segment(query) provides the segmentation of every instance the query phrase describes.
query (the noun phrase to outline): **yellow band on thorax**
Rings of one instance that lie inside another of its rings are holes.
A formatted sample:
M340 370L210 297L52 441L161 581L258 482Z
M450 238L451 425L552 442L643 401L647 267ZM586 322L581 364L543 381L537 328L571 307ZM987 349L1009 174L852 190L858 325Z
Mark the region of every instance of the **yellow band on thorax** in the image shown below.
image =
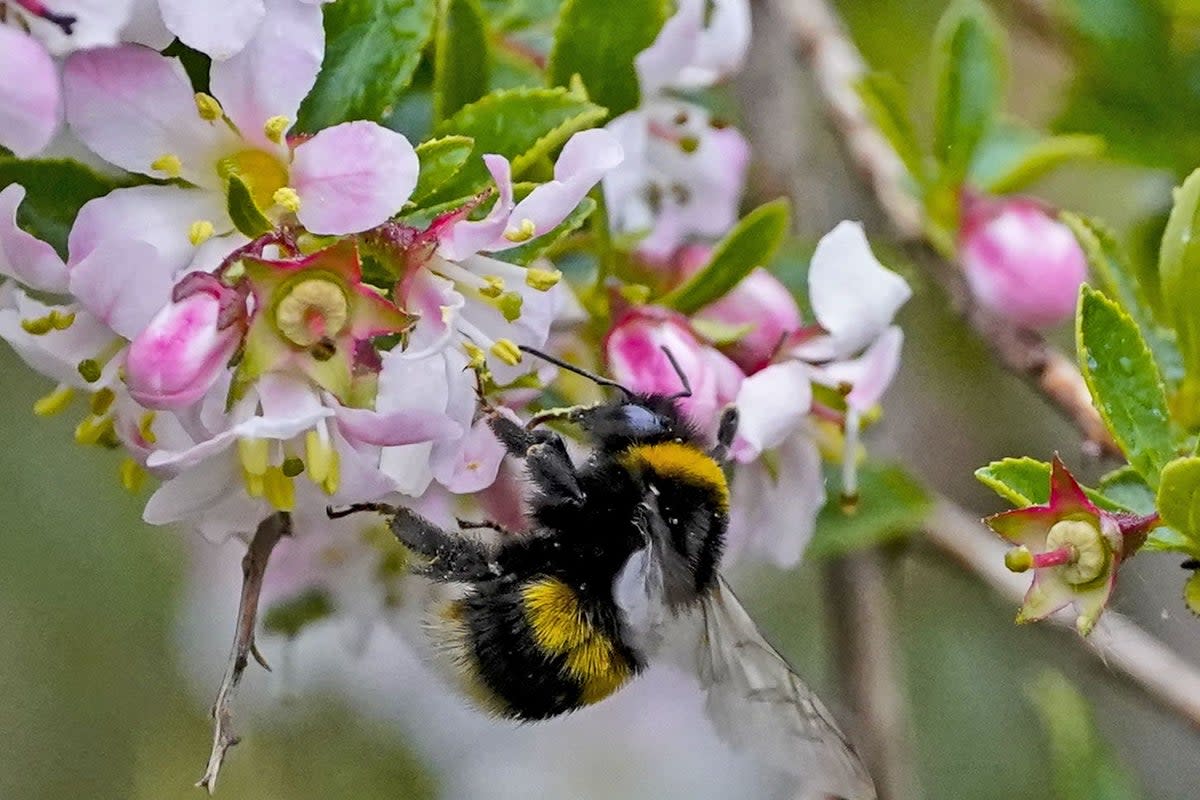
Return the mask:
M624 454L621 459L628 469L649 470L664 478L679 481L689 486L701 489L711 494L720 510L727 511L729 503L729 490L723 471L714 459L698 447L675 442L665 442L656 444L632 446Z

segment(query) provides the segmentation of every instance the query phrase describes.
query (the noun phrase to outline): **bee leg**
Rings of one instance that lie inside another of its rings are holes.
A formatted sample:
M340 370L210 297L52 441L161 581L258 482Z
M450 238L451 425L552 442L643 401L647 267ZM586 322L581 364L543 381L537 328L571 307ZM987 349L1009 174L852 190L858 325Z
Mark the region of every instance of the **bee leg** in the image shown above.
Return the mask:
M484 529L492 530L506 536L511 536L515 535L514 533L498 523L489 520L473 521L460 518L455 519L461 529L465 530Z
M591 404L547 409L532 415L526 423L525 427L530 430L551 421L574 421L581 413L595 408L597 404Z
M419 568L420 572L436 580L447 581L478 581L496 575L491 565L492 558L486 548L479 542L467 537L450 533L407 508L399 508L391 523L391 529L400 542L428 561Z
M336 509L332 506L326 506L326 512L329 519L339 519L354 514L364 512L373 512L382 514L391 517L398 513L398 508L389 504L369 502L350 504L340 509Z
M724 463L728 458L730 448L736 435L738 423L738 412L736 406L729 406L724 409L720 419L716 444L708 454L719 462Z
M499 440L510 454L525 460L528 473L531 479L545 495L553 497L564 497L574 504L582 503L584 496L580 486L574 465L571 461L561 437L549 430L531 430L508 418L498 414L493 414L487 417L489 425Z

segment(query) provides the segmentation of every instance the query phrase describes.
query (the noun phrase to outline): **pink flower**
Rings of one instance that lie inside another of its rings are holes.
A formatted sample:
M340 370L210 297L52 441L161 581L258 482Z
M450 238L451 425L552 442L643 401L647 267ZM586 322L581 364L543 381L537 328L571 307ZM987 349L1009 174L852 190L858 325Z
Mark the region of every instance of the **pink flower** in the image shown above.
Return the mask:
M802 321L800 310L790 291L768 271L760 267L754 270L726 295L696 313L697 320L715 322L741 333L735 341L722 349L749 374L765 367L779 351L787 338L801 329ZM711 247L691 246L682 249L677 255L682 280L688 278L707 263L711 254Z
M1110 598L1122 560L1136 554L1149 530L1159 523L1157 515L1139 517L1102 511L1093 504L1057 455L1052 463L1049 503L996 514L984 520L992 529L1016 546L1005 555L1006 567L1015 572L1034 571L1033 580L1017 618L1018 623L1039 620L1073 603L1078 611L1076 626L1081 635L1089 634Z
M319 4L329 0L157 0L165 28L187 45L206 54L219 61L231 58L239 53L252 42L254 37L275 26L286 25L290 15L295 14L297 5L308 6L313 10L304 13L319 13Z
M682 0L677 5L677 11L664 25L653 44L638 55L635 61L640 87L644 96L658 95L665 89L694 89L710 86L740 67L749 47L751 32L751 15L747 0L716 0L710 4L704 0Z
M212 386L242 341L246 323L245 297L206 273L194 273L176 287L173 302L163 308L133 340L126 356L126 383L133 398L148 408L182 408L195 402Z
M749 145L734 128L714 126L705 108L673 99L656 99L611 121L606 128L618 139L626 155L624 162L604 178L605 198L614 232L646 236L639 244L638 253L651 260L666 261L678 247L693 238L716 239L728 231L736 221L749 158Z
M714 431L721 409L733 401L744 378L740 369L723 354L698 340L684 317L665 309L647 306L633 309L616 322L605 338L604 347L609 370L613 378L635 392L663 394L673 394L684 389L663 349L669 350L690 382L692 395L678 400L679 407L701 430Z
M961 262L973 294L984 307L1024 327L1041 328L1053 326L1073 316L1080 286L1087 274L1086 257L1070 229L1056 219L1035 201L1025 198L1014 198L995 201L984 198L966 198L959 238Z

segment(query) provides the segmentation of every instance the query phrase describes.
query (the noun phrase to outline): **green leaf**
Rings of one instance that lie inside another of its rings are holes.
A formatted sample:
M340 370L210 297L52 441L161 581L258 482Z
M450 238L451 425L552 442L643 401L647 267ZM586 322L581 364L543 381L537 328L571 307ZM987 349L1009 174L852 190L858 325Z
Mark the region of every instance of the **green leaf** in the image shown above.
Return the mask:
M1161 526L1151 531L1141 549L1142 551L1177 553L1200 559L1200 544L1189 539L1170 526Z
M585 197L566 219L552 230L515 248L495 254L507 262L523 265L527 265L542 255L564 238L580 228L597 207L596 201L590 197Z
M332 601L327 592L319 589L311 589L291 598L275 604L268 608L263 616L263 630L292 638L300 634L304 628L331 615L334 609Z
M410 82L433 31L436 0L341 0L323 6L326 46L325 57L315 85L302 104L298 115L297 128L301 131L312 132L352 119L382 120Z
M616 7L611 0L567 0L561 10L547 66L548 79L552 85L567 86L575 74L580 76L590 96L614 117L637 106L639 102L639 83L634 64L634 57L652 44L668 15L667 4L662 0L624 0Z
M1125 465L1101 477L1099 492L1118 506L1112 510L1126 509L1136 514L1145 515L1153 513L1156 507L1155 492L1133 468Z
M1162 471L1162 476L1157 495L1157 507L1164 523L1195 543L1200 543L1200 457L1192 457L1179 458L1169 463Z
M807 558L822 558L840 556L900 538L919 528L931 507L931 501L925 489L898 466L867 463L860 467L858 501L853 510L846 511L835 502L828 502L818 516L815 534L806 551Z
M409 201L415 204L419 204L434 193L459 172L470 156L474 143L470 137L452 135L424 142L417 146L416 153L419 159L420 169L417 185Z
M257 205L247 184L238 175L230 175L228 179L227 211L236 229L244 235L253 239L271 230L272 225Z
M433 120L438 122L451 115L463 106L480 98L486 93L489 81L489 51L487 29L478 0L440 0L435 47L435 64L433 91Z
M1200 307L1200 170L1195 170L1174 193L1174 202L1162 240L1158 271L1161 290L1160 300L1166 320L1176 331L1178 344L1188 377L1200 381Z
M971 180L989 193L999 195L1016 193L1026 188L1052 171L1073 160L1095 158L1104 151L1104 141L1100 137L1082 134L1067 134L1052 136L1010 125L996 127L980 146L971 167Z
M1059 800L1136 800L1139 796L1134 784L1116 756L1100 737L1086 699L1064 676L1054 671L1046 671L1028 687L1028 695L1039 714L1048 740L1053 779L1053 793L1045 793Z
M1184 593L1184 599L1187 607L1194 615L1200 615L1200 571L1194 571L1185 584Z
M26 195L18 209L18 223L21 228L52 245L61 257L66 259L68 234L80 208L90 200L107 194L115 188L131 185L129 181L121 181L98 173L82 163L68 159L39 159L23 160L10 157L0 157L0 189L14 182L25 187Z
M1129 258L1111 230L1098 220L1078 216L1069 212L1061 212L1060 218L1073 232L1084 252L1092 275L1097 279L1101 289L1120 304L1123 309L1134 319L1150 347L1161 372L1169 382L1176 383L1182 378L1183 370L1181 356L1173 335L1158 324L1147 298L1149 290L1139 283L1139 277Z
M466 165L431 198L441 202L472 194L489 184L490 177L481 159L483 154L494 153L510 158L514 178L518 177L539 159L558 149L573 133L593 126L604 118L605 110L570 90L559 88L536 88L493 92L461 109L434 129L435 136L460 135L474 139L474 147Z
M1049 502L1049 484L1051 472L1051 464L1023 456L1023 458L1008 458L993 462L976 470L974 474L979 481L1016 506L1044 505ZM1120 502L1098 491L1084 487L1085 493L1099 508L1112 511L1126 511L1130 510Z
M912 122L909 99L901 84L889 73L874 72L863 77L855 87L866 108L868 114L878 130L884 135L903 162L913 180L918 186L924 184L928 177L925 162L925 156Z
M955 0L939 23L934 42L934 73L936 77L934 152L943 165L945 183L956 186L966 174L977 147L991 127L1002 99L1007 69L1003 35L990 13L978 0Z
M762 205L747 214L715 247L710 262L681 285L663 297L661 302L685 314L690 314L722 297L754 269L769 262L781 244L790 225L790 203L785 199L781 198Z
M1152 487L1156 487L1162 467L1174 456L1164 386L1150 351L1135 322L1113 302L1087 285L1082 287L1076 327L1078 357L1082 372L1097 410L1131 465Z

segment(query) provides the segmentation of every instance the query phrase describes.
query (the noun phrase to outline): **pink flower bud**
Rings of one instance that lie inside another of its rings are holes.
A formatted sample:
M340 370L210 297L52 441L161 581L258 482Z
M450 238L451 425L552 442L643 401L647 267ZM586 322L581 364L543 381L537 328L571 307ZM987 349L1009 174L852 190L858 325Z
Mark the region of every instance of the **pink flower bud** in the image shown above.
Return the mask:
M689 381L693 395L679 400L679 408L704 430L714 432L721 408L734 400L745 374L722 353L698 341L684 317L665 309L654 307L638 307L624 315L608 333L605 342L605 352L612 377L633 391L641 393L674 394L684 389L663 349L668 348Z
M801 312L791 293L781 282L765 269L758 267L722 298L700 310L696 315L699 319L714 322L733 330L744 329L739 338L722 349L749 375L767 366L786 335L797 332L802 326ZM681 274L685 280L707 263L711 250L706 247L691 246L681 250L677 257Z
M239 345L245 329L245 305L242 297L210 276L193 274L186 277L176 288L173 301L159 311L146 327L131 343L126 358L126 380L131 396L139 403L150 408L171 409L185 407L199 399L217 379Z
M983 306L1025 327L1038 328L1053 326L1071 317L1076 306L1078 291L1088 272L1086 258L1070 229L1031 199L1017 198L997 202L984 199L967 198L964 203L964 215L959 244L963 268L974 296Z

